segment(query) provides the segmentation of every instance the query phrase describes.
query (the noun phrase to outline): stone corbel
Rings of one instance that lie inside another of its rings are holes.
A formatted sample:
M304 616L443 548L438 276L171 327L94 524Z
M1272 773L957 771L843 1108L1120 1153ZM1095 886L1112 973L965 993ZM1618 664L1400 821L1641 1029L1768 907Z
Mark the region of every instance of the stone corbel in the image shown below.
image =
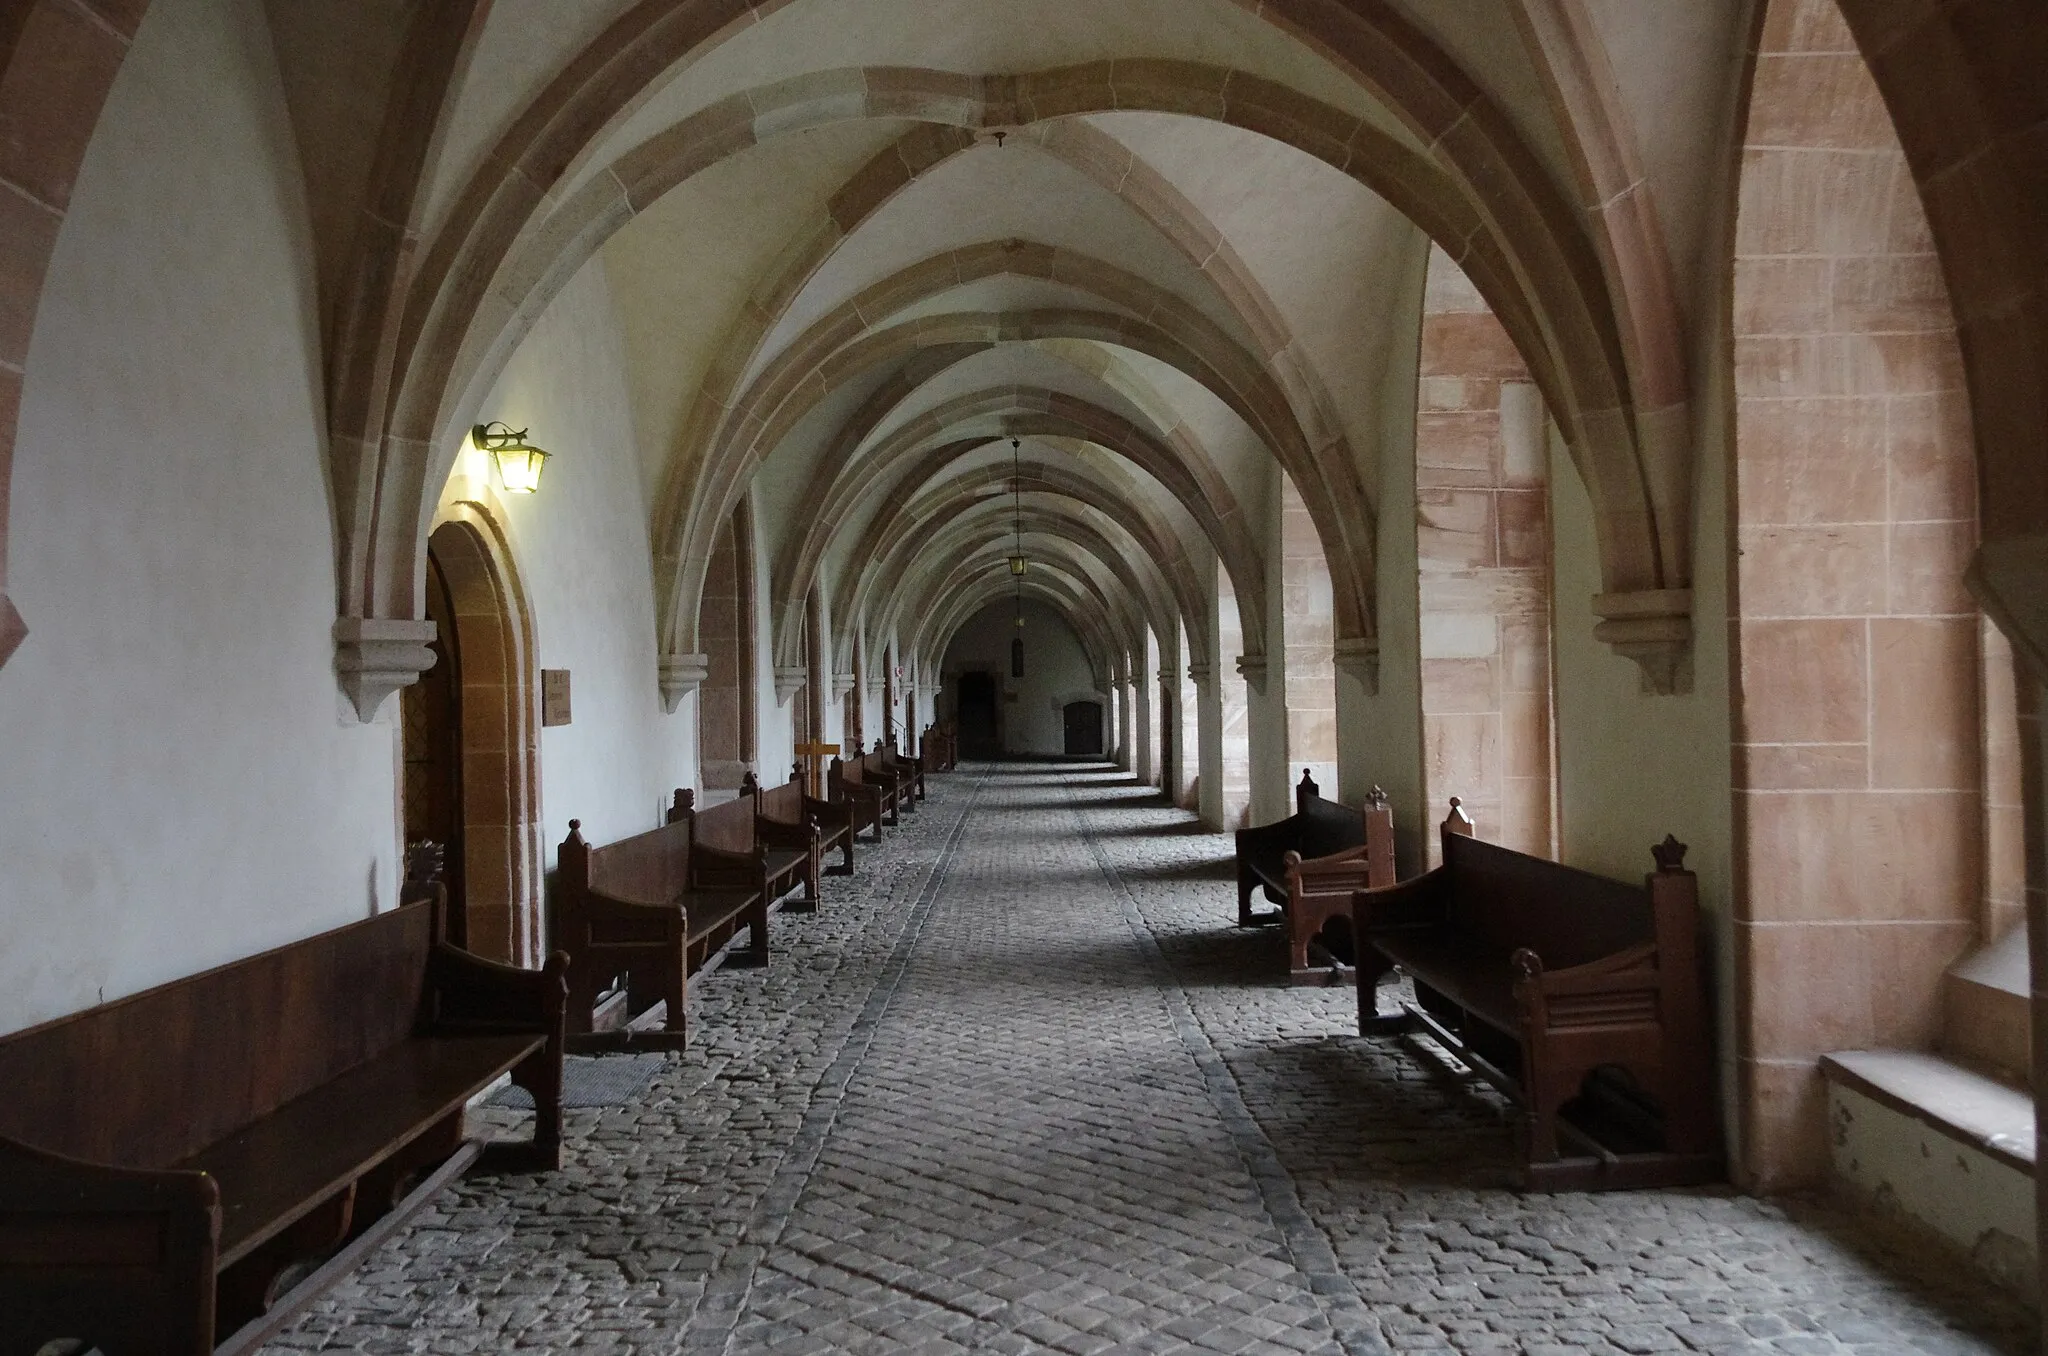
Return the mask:
M1692 592L1688 588L1600 594L1593 597L1593 612L1602 619L1594 629L1595 638L1640 666L1642 692L1659 695L1683 694L1691 690Z
M842 700L855 689L857 679L851 671L834 672L831 681L831 692L834 700Z
M1252 691L1261 697L1265 696L1270 669L1268 658L1263 655L1240 655L1235 662L1236 671Z
M434 622L428 620L342 617L334 626L337 680L363 723L371 723L386 699L401 688L415 683L437 660L430 646L438 631Z
M1333 650L1333 662L1337 670L1360 684L1369 694L1377 695L1380 687L1380 658L1379 641L1377 636L1342 638L1336 641Z
M659 686L664 710L671 715L676 711L683 698L696 691L708 676L709 656L701 653L663 655L659 661Z
M1187 665L1187 677L1196 684L1198 689L1205 690L1215 677L1215 666L1205 661L1194 661Z
M798 691L805 687L809 680L808 665L777 666L774 671L775 690L778 706L786 706Z

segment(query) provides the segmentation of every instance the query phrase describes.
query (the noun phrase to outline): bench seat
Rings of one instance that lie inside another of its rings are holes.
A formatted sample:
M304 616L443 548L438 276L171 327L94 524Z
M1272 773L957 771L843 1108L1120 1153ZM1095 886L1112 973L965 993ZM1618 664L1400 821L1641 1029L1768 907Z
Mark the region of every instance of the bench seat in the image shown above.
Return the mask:
M206 1172L219 1184L221 1212L218 1266L231 1266L352 1183L367 1176L403 1146L415 1128L457 1116L472 1099L544 1046L541 1037L487 1035L416 1039L385 1052L174 1165L178 1169Z
M708 944L715 941L721 944L735 934L736 926L744 920L759 901L758 892L739 890L692 891L687 897L687 943L693 953L689 968L693 972L701 968L708 955ZM697 953L706 948L706 955Z
M1455 802L1442 831L1442 866L1410 881L1356 891L1352 899L1361 1032L1380 1036L1419 1027L1520 1104L1524 1182L1535 1189L1570 1190L1682 1185L1718 1180L1724 1171L1712 1098L1715 1079L1701 962L1696 877L1683 868L1684 845L1669 837L1653 850L1658 870L1633 886L1477 839ZM1397 1016L1379 1016L1375 991L1380 977L1396 966L1413 981L1417 998Z
M1461 1010L1501 1032L1513 1035L1517 1030L1512 953L1505 948L1477 945L1452 929L1427 929L1374 935L1371 945L1380 955L1419 982L1441 994Z
M438 887L430 898L0 1039L0 1321L0 1354L34 1353L54 1339L76 1339L111 1354L244 1353L260 1346L473 1163L552 1169L559 1159L566 956L554 955L541 972L516 969L477 958L446 943ZM466 1140L464 1106L506 1074L534 1098L535 1132L526 1144Z

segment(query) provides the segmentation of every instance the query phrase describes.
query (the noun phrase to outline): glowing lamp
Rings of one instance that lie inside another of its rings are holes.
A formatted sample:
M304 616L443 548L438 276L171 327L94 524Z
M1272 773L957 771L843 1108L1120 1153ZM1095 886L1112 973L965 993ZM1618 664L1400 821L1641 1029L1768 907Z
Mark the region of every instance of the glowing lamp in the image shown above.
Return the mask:
M1021 554L1008 556L1009 569L1011 576L1022 577L1027 573L1027 558Z
M532 494L536 492L549 453L527 442L528 430L514 430L499 421L473 427L471 438L472 444L478 451L488 454L496 465L502 486L509 494Z

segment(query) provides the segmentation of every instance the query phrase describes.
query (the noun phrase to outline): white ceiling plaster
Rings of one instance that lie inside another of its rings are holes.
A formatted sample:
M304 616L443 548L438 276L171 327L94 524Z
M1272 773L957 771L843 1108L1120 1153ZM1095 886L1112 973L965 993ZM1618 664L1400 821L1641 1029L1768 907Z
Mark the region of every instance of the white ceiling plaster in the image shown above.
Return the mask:
M1143 411L1097 379L1033 345L1020 343L1001 345L968 358L936 375L902 404L867 441L872 445L920 414L956 397L1000 386L1023 385L1075 396L1105 407L1137 423L1150 424Z
M422 220L437 228L475 166L574 53L586 45L636 0L492 0L488 21L475 42L463 76L460 91L437 145L433 167L426 178Z
M1174 59L1234 67L1280 82L1392 130L1399 126L1350 78L1310 49L1228 0L1044 0L866 0L799 0L672 73L609 131L574 173L578 182L622 153L719 99L808 72L867 65L913 66L969 74L1021 73L1114 58Z
M1061 283L1013 275L997 275L945 291L889 315L887 323L898 324L925 317L976 312L990 313L1045 308L1078 308L1132 315L1128 308L1117 306L1082 288Z
M1412 322L1389 303L1400 293L1417 228L1376 193L1307 154L1239 129L1212 128L1199 138L1187 136L1188 120L1149 114L1112 114L1092 120L1167 178L1226 238L1270 297L1327 390L1347 438L1369 465L1379 420L1375 394L1394 339L1412 335Z
M846 124L780 140L721 162L669 192L617 232L601 252L625 331L643 470L651 495L675 450L677 437L703 376L748 299L797 232L807 228L843 180L900 132L891 123Z
M779 348L823 314L866 287L949 249L1011 238L1026 239L1090 255L1160 285L1197 304L1217 323L1230 324L1230 311L1193 266L1130 207L1078 171L1024 141L1000 147L988 145L973 148L940 165L886 203L843 243L803 292L771 336L770 347Z

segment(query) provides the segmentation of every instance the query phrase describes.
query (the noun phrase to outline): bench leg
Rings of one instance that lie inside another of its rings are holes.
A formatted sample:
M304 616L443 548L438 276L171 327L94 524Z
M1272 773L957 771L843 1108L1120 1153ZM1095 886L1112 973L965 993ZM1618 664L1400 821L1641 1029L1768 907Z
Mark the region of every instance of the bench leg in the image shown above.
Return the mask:
M749 919L750 935L749 964L765 966L769 963L768 907L765 898L756 908Z
M665 1007L664 1030L672 1035L678 1048L686 1048L688 1037L687 1012L687 958L684 947L679 947L672 966L665 966L663 980Z
M1238 895L1238 927L1250 927L1254 925L1251 904L1252 893L1256 885L1256 881L1241 862L1238 871L1237 891Z
M849 823L846 837L841 848L843 859L840 865L829 870L831 874L850 876L855 875L855 846L857 835L857 828Z
M1398 1035L1408 1029L1410 1020L1405 1011L1383 1016L1378 1012L1377 991L1381 979L1395 967L1360 938L1354 941L1360 1034L1368 1036Z

